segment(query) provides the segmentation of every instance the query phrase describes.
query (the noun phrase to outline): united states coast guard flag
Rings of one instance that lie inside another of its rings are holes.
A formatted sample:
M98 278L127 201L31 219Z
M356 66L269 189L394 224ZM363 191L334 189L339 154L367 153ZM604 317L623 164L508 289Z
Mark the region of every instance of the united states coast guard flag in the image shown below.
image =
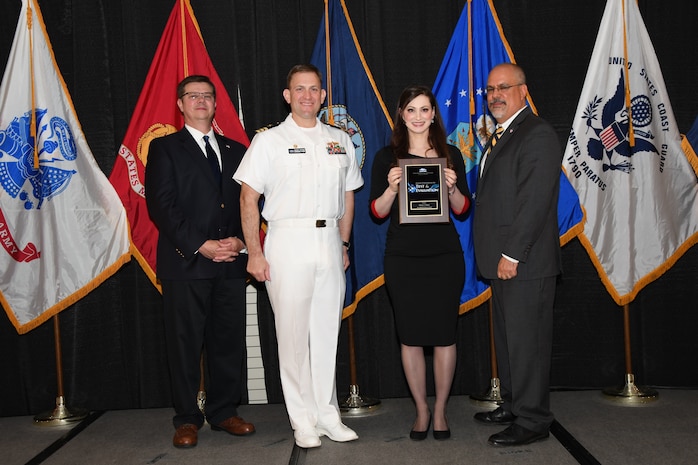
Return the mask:
M657 59L635 0L609 0L606 6L564 156L563 163L586 211L587 221L580 239L590 256L606 288L618 305L624 305L632 301L643 287L660 276L691 246L698 241L698 186L691 160L695 164L695 154L690 150L690 159L684 151Z
M464 8L453 35L433 87L433 91L440 107L450 144L459 148L465 161L467 181L472 195L476 197L479 166L483 148L493 132L496 122L488 113L485 89L489 72L495 65L506 62L514 62L513 54L503 32L491 0L469 0ZM472 237L472 210L465 221L452 217L459 233L466 264L466 278L461 297L461 313L476 307L488 299L491 295L489 285L477 277ZM560 192L558 208L558 222L563 245L581 231L583 215L577 195L565 176L561 173ZM529 95L528 102L535 113L535 108ZM473 201L470 208L476 208Z
M209 76L216 88L216 118L213 123L215 131L248 146L249 140L241 124L233 104L210 60L197 22L191 7L189 0L177 0L165 28L112 171L109 179L118 193L126 209L131 229L131 251L153 284L159 289L155 276L158 230L150 219L145 202L144 174L147 163L149 145L152 139L176 132L183 127L183 118L176 105L176 87L181 80L190 75L201 74Z
M130 259L128 231L125 211L118 197L94 159L83 134L68 92L53 55L38 5L35 0L23 0L17 28L0 90L0 219L0 302L19 334L28 332L84 296L117 271L119 267Z
M375 153L388 143L392 130L392 122L365 61L343 0L325 0L326 11L321 24L310 62L319 68L323 75L323 86L327 91L327 106L321 109L320 119L341 128L351 136L365 183L363 188L355 193L355 212L352 236L354 245L350 250L352 264L347 271L347 288L344 313L345 317L353 313L359 300L383 284L383 257L385 246L387 222L379 226L373 222L369 213L370 174Z

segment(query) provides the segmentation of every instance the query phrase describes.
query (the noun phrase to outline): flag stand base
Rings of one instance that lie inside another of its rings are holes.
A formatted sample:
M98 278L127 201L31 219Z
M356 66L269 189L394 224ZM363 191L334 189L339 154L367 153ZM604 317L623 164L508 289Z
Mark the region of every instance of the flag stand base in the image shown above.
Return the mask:
M86 418L89 412L83 409L73 409L69 410L65 405L63 396L58 396L56 399L56 408L52 411L39 414L34 417L34 424L38 426L61 426L68 425Z
M658 394L656 390L649 388L636 386L634 382L634 375L629 373L626 376L626 384L621 388L607 388L602 391L605 398L611 401L616 402L622 405L631 406L638 406L658 400Z
M490 388L486 394L471 394L470 396L471 402L478 406L496 408L504 402L501 396L499 378L492 378L490 382Z
M377 399L373 399L369 397L363 397L359 395L359 386L353 383L350 387L350 393L344 402L340 403L340 411L343 416L356 417L373 415L381 406L381 401Z

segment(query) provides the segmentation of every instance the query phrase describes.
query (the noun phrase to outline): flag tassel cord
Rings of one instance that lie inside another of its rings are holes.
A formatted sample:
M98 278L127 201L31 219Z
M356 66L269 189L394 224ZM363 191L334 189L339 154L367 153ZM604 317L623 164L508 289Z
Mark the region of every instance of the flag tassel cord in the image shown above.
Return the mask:
M469 82L468 83L469 87L468 91L469 99L469 124L467 146L472 152L475 139L474 140L473 123L473 117L475 114L475 101L473 93L473 65L472 16L472 0L468 0L467 4L468 14L468 78Z
M634 380L634 375L632 371L632 355L630 339L630 315L629 304L623 305L624 333L624 344L626 372L625 377L625 385L619 388L617 387L607 388L603 390L604 396L608 399L626 405L635 405L644 404L658 399L658 394L656 390L649 388L636 386Z
M628 135L629 145L634 148L635 145L635 140L633 123L632 118L632 110L630 89L629 74L628 52L627 29L625 2L627 0L621 0L622 4L623 30L624 63L623 67L625 76L625 95L626 107L628 115Z
M30 76L31 98L31 111L30 134L34 141L33 164L33 169L39 170L38 140L37 136L36 121L35 87L33 49L33 23L32 19L33 15L31 4L29 4L27 8L27 28L29 32L29 55Z
M35 424L41 426L59 426L82 420L89 414L85 409L69 409L65 406L64 395L62 357L60 327L58 314L53 316L56 367L57 389L56 406L54 410L40 414L34 417Z
M187 78L189 75L189 70L187 48L186 22L185 13L185 0L180 2L180 10L182 42L183 75Z

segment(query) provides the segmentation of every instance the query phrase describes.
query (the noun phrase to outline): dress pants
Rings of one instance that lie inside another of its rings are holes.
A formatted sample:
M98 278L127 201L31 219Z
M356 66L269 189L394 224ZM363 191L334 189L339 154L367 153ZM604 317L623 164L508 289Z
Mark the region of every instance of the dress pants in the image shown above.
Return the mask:
M337 342L341 321L346 282L342 258L342 243L334 220L325 227L315 227L314 220L306 222L270 222L265 242L265 255L270 267L270 280L266 284L275 319L281 382L286 406L292 428L298 430L314 428L318 424L331 426L340 421L336 390L336 364Z
M517 416L516 423L530 430L542 433L547 432L554 418L550 408L550 372L552 351L553 307L557 276L536 279L524 280L491 280L493 294L493 321L498 370L504 402L501 407Z
M232 416L236 416L242 393L246 332L245 279L220 277L212 279L188 280L162 280L166 337L175 412L173 423L176 428L187 422L202 427L204 417L198 407L197 396L200 386L202 349L205 354L207 372L205 413L209 423L217 424Z

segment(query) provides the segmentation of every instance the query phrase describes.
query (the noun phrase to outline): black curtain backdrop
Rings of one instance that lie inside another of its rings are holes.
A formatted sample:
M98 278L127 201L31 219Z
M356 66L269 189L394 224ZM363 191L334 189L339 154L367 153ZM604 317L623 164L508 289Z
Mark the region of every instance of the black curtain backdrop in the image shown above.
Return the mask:
M56 59L70 92L88 142L100 167L109 175L174 0L39 0ZM66 404L96 410L170 406L170 392L161 313L161 298L134 259L92 293L59 315ZM281 96L287 70L294 64L309 60L323 13L323 0L190 0L211 58L231 97L241 90L245 125L251 138L255 129L284 118L288 110ZM554 125L564 146L573 119L606 0L565 1L553 0L493 0L505 33L517 60L527 72L530 92L540 114ZM622 311L606 292L584 249L575 239L563 248L564 269L555 304L555 333L551 388L600 388L624 384L625 367ZM345 0L364 54L388 108L392 111L402 88L413 83L432 85L465 0ZM698 386L698 370L692 356L698 352L696 302L698 298L698 249L692 248L661 278L647 286L630 306L633 372L639 385L691 388ZM686 134L698 114L698 90L695 86L698 3L688 0L639 0L639 6L656 51L679 128ZM54 408L57 391L53 328L52 321L20 337L4 315L0 318L0 416L36 414ZM362 394L380 398L409 396L403 376L390 305L382 287L359 303L354 319L358 380ZM490 380L487 304L459 318L458 363L453 394L485 392ZM264 292L260 294L259 317L270 402L281 402L272 313ZM0 0L0 65L4 68L14 35L21 1ZM350 386L346 324L341 333L337 377L340 394Z

